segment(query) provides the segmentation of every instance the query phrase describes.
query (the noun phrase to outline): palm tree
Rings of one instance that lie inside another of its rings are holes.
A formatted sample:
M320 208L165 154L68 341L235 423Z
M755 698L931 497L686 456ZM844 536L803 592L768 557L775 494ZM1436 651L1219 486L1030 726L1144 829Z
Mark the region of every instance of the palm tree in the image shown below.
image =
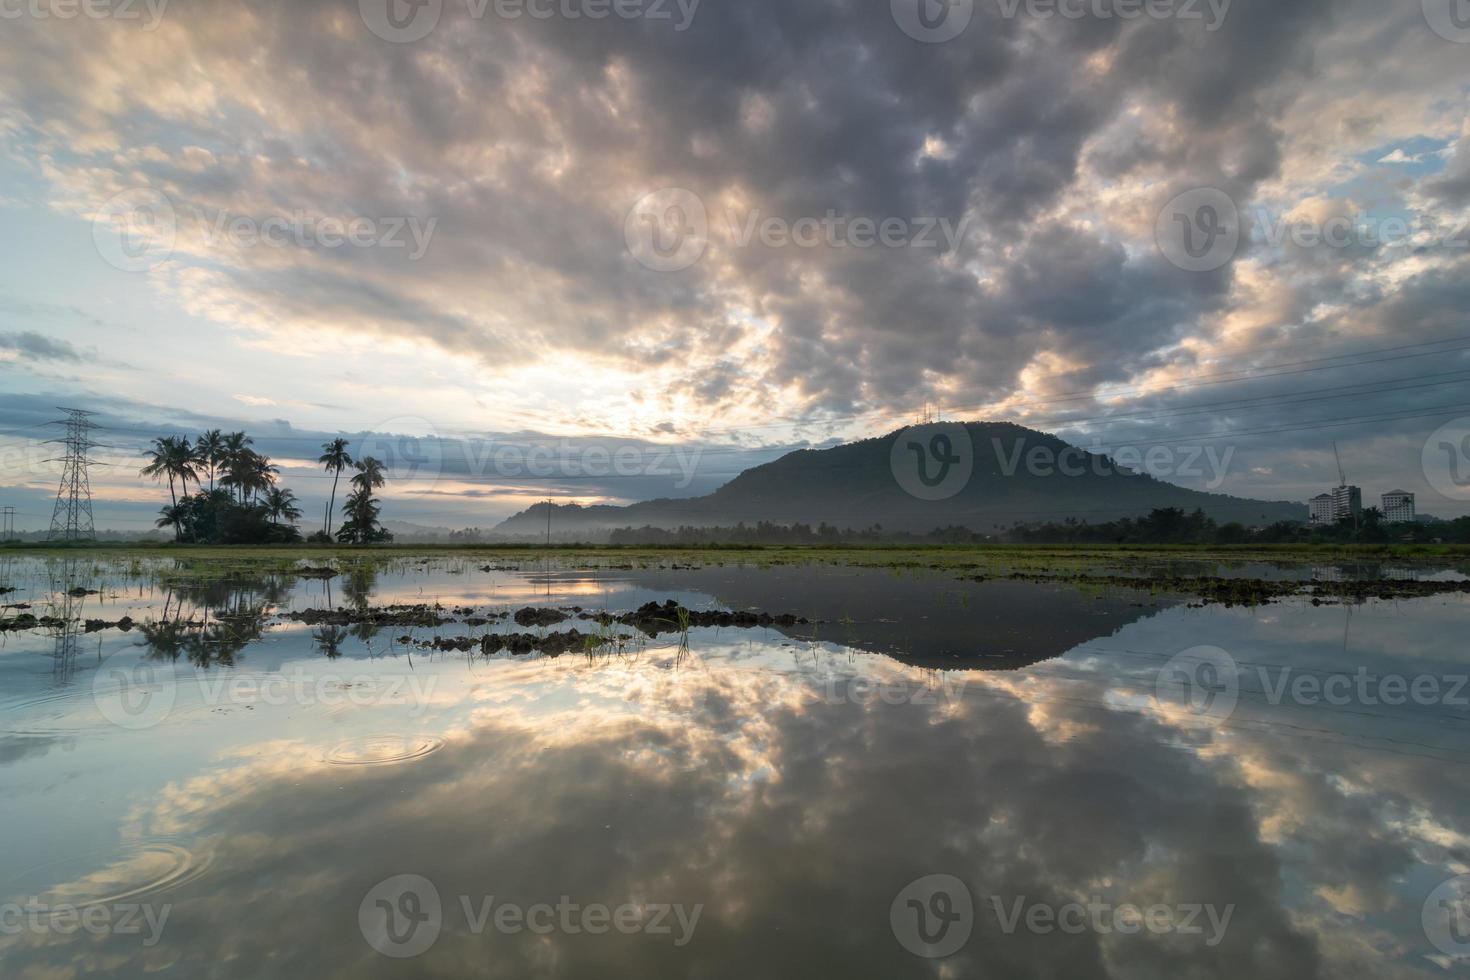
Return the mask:
M160 511L161 516L155 521L155 526L159 528L171 526L175 529L176 541L181 540L181 530L188 513L188 508L175 502L169 506L164 507Z
M261 493L266 493L273 487L280 472L279 467L272 464L267 456L251 452L247 458L248 468L248 478L252 501L256 500Z
M196 464L207 469L210 481L210 490L214 489L217 468L224 458L225 442L222 433L217 428L205 432L196 440L194 448Z
M275 483L280 468L270 463L268 458L247 448L232 455L226 464L224 477L220 481L222 486L229 487L238 492L240 504L252 503Z
M283 516L287 522L293 524L302 516L302 511L296 506L296 499L294 493L288 489L272 487L266 493L265 504L272 519L272 523L278 523Z
M356 474L351 478L351 482L354 487L369 494L371 490L382 487L385 482L383 463L375 458L368 455L355 464Z
M221 462L227 472L234 471L238 476L245 472L244 464L247 458L247 454L254 455L248 448L254 441L243 432L235 432L223 436L223 450L221 454ZM234 486L241 488L241 503L245 502L244 497L243 485L237 481Z
M187 438L171 437L155 438L151 449L146 452L149 462L140 471L140 475L152 477L156 480L166 476L169 483L172 503L178 505L178 496L175 490L175 479L181 483L185 496L187 496L187 481L193 479L198 483L197 472L194 468L194 455Z
M324 527L324 534L331 535L331 517L335 503L335 495L341 471L354 463L347 449L348 443L346 439L338 438L322 446L323 452L318 461L325 469L334 473L334 481L326 512Z
M369 456L358 461L355 465L356 473L351 479L353 490L344 502L344 513L348 516L340 531L340 539L349 543L365 543L388 539L386 533L378 523L379 505L371 492L376 488L383 486L385 482L382 462Z

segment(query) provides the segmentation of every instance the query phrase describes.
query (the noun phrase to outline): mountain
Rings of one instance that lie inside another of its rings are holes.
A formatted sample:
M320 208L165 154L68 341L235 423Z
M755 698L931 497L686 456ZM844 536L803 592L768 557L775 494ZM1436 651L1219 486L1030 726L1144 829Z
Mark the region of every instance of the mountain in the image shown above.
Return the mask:
M858 529L880 524L887 530L918 532L958 525L986 533L1022 522L1077 520L1093 523L1144 515L1157 508L1201 509L1218 523L1238 522L1250 526L1307 518L1306 504L1248 499L1187 489L1129 469L1111 457L1087 452L1051 435L1009 423L973 422L918 426L824 450L802 450L746 471L708 496L685 499L659 499L626 506L552 506L553 535L589 534L627 527L731 526L743 522L800 523ZM509 518L494 529L495 534L531 538L546 534L547 505L540 504ZM1168 458L1180 473L1207 472L1220 458L1181 448L1153 448L1156 459Z

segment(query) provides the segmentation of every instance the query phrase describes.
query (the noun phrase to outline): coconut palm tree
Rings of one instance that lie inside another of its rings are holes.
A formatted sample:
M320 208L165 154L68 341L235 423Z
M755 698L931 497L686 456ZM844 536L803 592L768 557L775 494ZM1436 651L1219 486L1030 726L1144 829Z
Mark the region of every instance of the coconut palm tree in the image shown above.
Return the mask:
M334 480L324 523L324 533L330 536L331 530L331 517L335 503L335 495L341 471L348 466L353 465L353 461L347 450L348 444L346 439L338 438L322 446L323 452L318 461L327 470L334 473Z
M221 464L226 472L234 472L237 476L242 475L247 471L246 462L248 455L254 455L248 447L254 443L252 439L243 432L234 432L223 436L223 450L221 454ZM241 503L244 503L244 493L243 484L237 481L232 485L241 491Z
M340 540L351 543L368 543L391 538L378 523L379 503L372 495L373 490L384 485L385 481L382 462L369 456L358 461L355 465L356 473L351 479L352 491L344 502L344 513L347 519L341 527Z
M155 527L162 528L172 526L175 530L176 542L182 538L182 526L188 514L188 507L176 502L161 509L160 516L155 522Z
M266 492L265 505L272 519L272 523L278 523L282 517L289 523L294 524L302 515L302 511L296 505L296 499L294 493L289 489L273 487Z
M194 448L196 464L206 469L209 477L211 491L215 488L216 472L225 455L225 440L220 430L212 429L205 432L196 440Z
M251 494L252 502L256 501L261 494L267 493L273 488L280 471L279 467L271 463L268 457L251 452L248 458L248 477Z
M175 480L179 481L186 497L188 480L193 479L198 483L197 472L194 468L194 456L188 438L170 437L154 438L152 448L145 453L149 461L140 471L140 475L152 477L156 480L166 477L169 483L172 503L178 505L178 495L175 491Z
M351 479L352 485L360 491L365 491L370 494L371 490L382 487L385 482L383 463L375 458L369 456L361 459L354 465L357 472Z

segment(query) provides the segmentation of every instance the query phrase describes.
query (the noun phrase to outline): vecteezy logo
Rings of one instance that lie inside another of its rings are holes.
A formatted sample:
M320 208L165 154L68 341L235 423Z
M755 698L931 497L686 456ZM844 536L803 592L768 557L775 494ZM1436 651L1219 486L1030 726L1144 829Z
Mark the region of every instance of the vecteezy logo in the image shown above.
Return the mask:
M125 729L138 730L150 728L164 721L171 712L176 700L177 688L174 670L171 664L157 664L139 659L135 651L125 651L106 657L93 675L92 694L99 713L111 723Z
M95 247L103 259L120 270L130 272L144 271L165 261L172 253L175 244L177 228L175 211L169 199L159 191L149 188L136 188L115 195L107 200L93 217L92 231Z
M1155 688L1156 702L1162 708L1176 709L1182 707L1202 723L1215 724L1223 723L1233 715L1239 696L1239 674L1236 662L1227 651L1215 646L1197 646L1179 653L1166 662L1157 675Z
M921 500L938 501L953 497L966 487L973 472L974 458L973 443L965 426L957 423L932 423L910 427L898 433L890 452L890 466L896 481L904 491Z
M911 38L926 43L941 43L954 39L964 32L972 20L974 9L974 0L890 0L891 13L896 24Z
M900 891L890 906L890 924L895 937L903 948L917 956L932 959L948 957L962 949L969 940L974 924L973 898L966 884L952 875L934 874L917 879Z
M1458 43L1470 43L1470 0L1423 0L1423 10L1426 21L1435 33L1448 40Z
M406 874L385 879L369 891L360 904L358 916L361 933L372 948L383 955L394 958L411 958L426 952L437 940L441 932L443 919L440 895L432 882L420 875Z
M1423 906L1421 920L1426 938L1445 955L1457 958L1470 958L1470 875L1462 875L1445 882L1432 891Z
M386 41L397 43L410 43L424 38L436 27L442 12L442 0L359 0L359 10L361 18L372 33Z
M370 456L382 462L389 482L416 481L415 489L421 491L435 485L444 472L446 442L438 433L433 423L424 418L412 416L399 416L374 425L370 433L362 438L355 455L359 459Z
M1169 202L1159 214L1155 230L1156 242L1161 253L1172 264L1187 271L1202 272L1218 269L1232 260L1238 251L1241 233L1238 208L1228 194L1214 188L1199 188L1179 195Z
M634 205L625 219L625 241L630 252L640 264L654 271L665 272L681 271L693 265L703 257L708 243L708 215L702 200L692 192L682 188L668 188L646 195Z
M1421 460L1424 475L1432 488L1447 499L1458 500L1470 500L1470 417L1462 417L1445 424L1433 433L1424 444Z

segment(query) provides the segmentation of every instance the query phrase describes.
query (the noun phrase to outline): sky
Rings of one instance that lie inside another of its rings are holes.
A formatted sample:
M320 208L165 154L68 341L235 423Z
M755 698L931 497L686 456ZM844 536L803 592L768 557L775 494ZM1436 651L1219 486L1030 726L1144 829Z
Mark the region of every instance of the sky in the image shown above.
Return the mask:
M1391 488L1417 492L1421 513L1470 514L1470 4L1463 0L701 0L199 0L3 0L0 18L0 495L23 529L46 526L57 481L57 405L97 411L92 486L98 528L149 528L168 490L136 474L149 438L216 428L248 430L315 515L332 487L314 457L337 434L391 462L384 517L442 527L488 526L537 500L614 502L702 493L785 451L885 433L939 406L946 418L1009 420L1058 434L1083 447L1162 452L1173 483L1268 499L1303 500L1338 483L1332 443L1369 503ZM1218 464L1188 467L1184 455L1209 448Z

